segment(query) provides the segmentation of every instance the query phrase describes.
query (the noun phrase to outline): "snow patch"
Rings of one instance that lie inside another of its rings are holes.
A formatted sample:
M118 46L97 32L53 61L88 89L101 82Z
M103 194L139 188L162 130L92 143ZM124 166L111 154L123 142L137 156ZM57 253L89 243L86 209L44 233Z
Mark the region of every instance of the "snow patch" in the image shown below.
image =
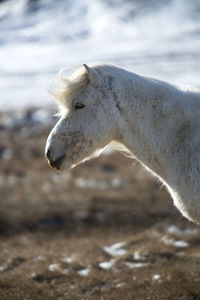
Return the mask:
M120 256L126 254L127 250L123 247L126 245L126 242L118 242L120 243L116 243L110 246L107 246L103 247L103 250L108 254L115 257L116 256Z

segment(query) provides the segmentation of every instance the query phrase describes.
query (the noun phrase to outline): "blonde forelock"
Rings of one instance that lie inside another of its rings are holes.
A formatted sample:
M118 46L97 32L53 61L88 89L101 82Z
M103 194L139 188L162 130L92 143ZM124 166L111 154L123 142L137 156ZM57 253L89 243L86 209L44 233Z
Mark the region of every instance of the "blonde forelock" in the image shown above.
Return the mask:
M68 77L64 77L63 75L63 71L60 72L58 78L59 76L59 81L57 85L53 88L52 92L51 92L59 107L62 106L69 107L70 103L75 99L76 99L79 94L85 89L88 83L88 74L84 67L80 67L79 69L75 71L72 75Z

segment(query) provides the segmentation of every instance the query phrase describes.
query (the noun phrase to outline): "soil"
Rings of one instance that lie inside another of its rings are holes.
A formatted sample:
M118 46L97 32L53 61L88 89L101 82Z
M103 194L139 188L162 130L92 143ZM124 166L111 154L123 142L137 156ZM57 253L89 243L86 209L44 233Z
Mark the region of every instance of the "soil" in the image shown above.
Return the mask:
M173 205L171 198L164 187L135 161L118 153L108 153L75 168L69 172L59 173L49 167L44 156L44 148L47 136L55 120L43 122L34 117L39 111L31 110L22 112L17 119L14 113L1 113L0 118L0 199L1 203L0 214L0 300L25 300L34 299L48 300L55 299L122 300L195 300L200 299L200 239L198 226L184 219Z

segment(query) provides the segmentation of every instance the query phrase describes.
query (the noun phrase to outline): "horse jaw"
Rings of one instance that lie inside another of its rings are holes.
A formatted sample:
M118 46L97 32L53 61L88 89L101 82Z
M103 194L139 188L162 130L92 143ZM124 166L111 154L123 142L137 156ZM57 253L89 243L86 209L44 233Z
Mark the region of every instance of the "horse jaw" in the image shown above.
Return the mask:
M71 160L70 160L66 158L64 160L59 170L62 171L67 171L72 169L78 165L79 165L91 159L99 157L104 151L107 147L107 144L105 147L97 149L90 155L87 156L79 160L75 161L76 160L72 158Z

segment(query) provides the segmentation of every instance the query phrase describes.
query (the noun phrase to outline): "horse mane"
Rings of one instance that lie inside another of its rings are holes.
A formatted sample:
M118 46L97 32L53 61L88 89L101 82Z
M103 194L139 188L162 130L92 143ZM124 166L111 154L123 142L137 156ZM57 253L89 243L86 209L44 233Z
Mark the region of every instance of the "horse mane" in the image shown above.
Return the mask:
M200 94L200 86L186 85L182 86L180 86L181 90L185 92L189 92L193 93Z
M73 74L68 77L63 76L63 72L66 70L61 70L58 75L59 82L58 83L53 89L51 93L58 104L59 108L68 108L69 106L86 87L90 80L89 81L89 76L86 67L82 64ZM100 74L105 76L121 70L122 69L118 67L110 64L98 64L92 63L91 68L95 70Z
M76 98L87 85L89 81L87 72L84 66L80 66L73 74L68 77L64 77L63 74L63 70L60 71L58 77L59 77L59 81L56 87L54 87L51 93L58 104L60 106L68 107L71 102Z
M58 75L59 80L57 85L52 89L51 93L56 101L58 105L60 112L64 110L69 108L70 105L84 89L85 89L89 82L89 78L87 70L83 64L74 72L68 77L63 76L64 70L61 70ZM91 67L95 70L97 70L99 74L106 75L110 75L114 72L116 75L116 72L120 72L121 68L117 66L110 64L98 64L93 63ZM184 92L190 93L199 97L200 93L200 86L183 85L185 86L179 86L180 90Z

